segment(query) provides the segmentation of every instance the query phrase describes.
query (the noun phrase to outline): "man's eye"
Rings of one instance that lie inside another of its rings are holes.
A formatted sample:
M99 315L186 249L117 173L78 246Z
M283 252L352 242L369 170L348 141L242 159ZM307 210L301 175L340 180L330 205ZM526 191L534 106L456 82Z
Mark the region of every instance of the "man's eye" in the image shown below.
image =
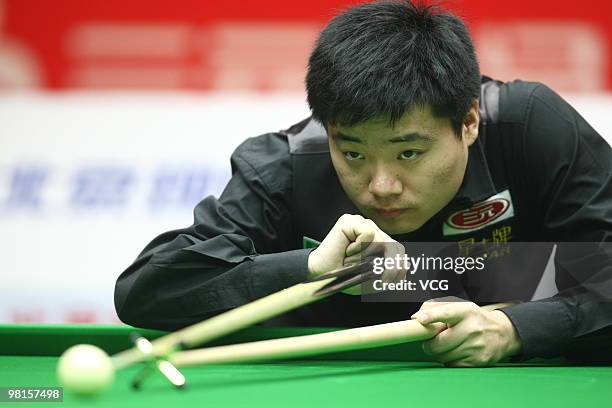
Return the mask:
M412 150L408 150L400 153L398 157L399 160L413 160L420 155L420 152Z
M364 158L365 157L361 154L357 152L348 151L343 153L344 155L347 160L363 160Z

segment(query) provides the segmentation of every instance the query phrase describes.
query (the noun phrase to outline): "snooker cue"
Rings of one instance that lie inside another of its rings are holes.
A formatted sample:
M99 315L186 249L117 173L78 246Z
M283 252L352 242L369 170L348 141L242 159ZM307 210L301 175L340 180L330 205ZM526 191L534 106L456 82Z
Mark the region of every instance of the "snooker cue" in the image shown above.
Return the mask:
M356 350L397 344L429 339L435 336L440 330L441 323L424 326L415 320L405 320L396 322L343 330L326 333L267 340L231 345L176 352L169 356L169 361L177 367L208 364L238 363L304 357L335 352ZM515 303L498 303L481 307L492 311Z
M335 352L364 349L427 339L434 337L438 331L433 325L426 327L414 320L405 320L396 322L337 331L326 333L259 341L247 343L176 352L169 356L169 361L177 367L210 364L239 363L274 360L279 359L304 357Z
M153 347L152 354L158 356L164 356L175 351L179 347L192 347L257 323L315 301L332 294L331 292L320 296L317 292L338 278L334 276L329 278L310 282L300 283L221 314L188 327L159 338L151 342ZM132 348L113 355L111 360L115 369L120 369L149 358L137 348ZM348 268L339 268L343 270Z

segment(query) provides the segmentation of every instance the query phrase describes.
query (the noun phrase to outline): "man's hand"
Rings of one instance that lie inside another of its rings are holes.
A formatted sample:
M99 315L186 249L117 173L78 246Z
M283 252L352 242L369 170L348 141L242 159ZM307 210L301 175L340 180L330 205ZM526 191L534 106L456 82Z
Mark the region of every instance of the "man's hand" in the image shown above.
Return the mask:
M511 356L519 354L521 350L521 341L513 325L509 319L503 312L496 310L491 311L482 308L471 302L443 302L429 301L424 303L419 311L411 317L426 325L437 322L446 324L447 328L430 340L423 342L423 351L448 367L480 367L490 365Z
M322 242L319 247L312 251L308 259L309 277L313 278L338 268L358 263L378 252L387 257L393 257L404 254L404 247L385 233L371 220L358 215L345 214L340 217L334 226ZM381 279L385 282L393 282L404 278L405 270L384 270ZM360 287L356 287L343 291L350 294L360 294ZM385 244L380 246L381 242Z

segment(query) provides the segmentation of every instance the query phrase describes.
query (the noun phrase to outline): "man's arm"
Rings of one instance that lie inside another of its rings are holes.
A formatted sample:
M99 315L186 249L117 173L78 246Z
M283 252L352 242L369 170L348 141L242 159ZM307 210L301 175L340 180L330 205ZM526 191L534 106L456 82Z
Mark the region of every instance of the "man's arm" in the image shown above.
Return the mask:
M304 280L307 275L307 261L310 250L296 249L300 245L293 242L290 206L291 171L287 143L284 136L273 134L251 139L240 146L232 156L232 177L219 199L207 197L195 207L193 225L187 228L167 232L157 237L146 247L133 264L118 277L115 290L115 304L117 312L122 321L136 326L171 330L191 324L210 316L246 303Z
M541 85L535 89L531 97L524 133L525 171L531 187L530 192L534 203L543 203L538 210L542 221L542 241L561 242L604 243L599 248L594 244L584 244L583 249L591 251L590 260L576 253L577 244L559 245L556 252L556 282L560 293L550 298L516 305L503 309L516 328L523 344L522 359L563 355L599 362L612 361L612 263L606 251L612 238L612 153L607 143L570 105L548 88Z
M423 350L437 360L451 366L480 366L492 364L506 357L519 361L535 357L553 357L563 355L572 358L595 363L612 363L612 258L607 247L612 237L612 154L609 146L567 103L545 86L538 86L529 96L529 103L521 137L513 141L512 150L523 154L515 158L516 169L525 181L526 195L536 208L533 222L543 225L541 231L533 240L560 242L556 254L556 282L560 293L552 297L506 307L494 312L484 310L469 302L456 302L449 304L434 302L425 303L413 317L423 323L444 322L449 326L432 340L424 342Z

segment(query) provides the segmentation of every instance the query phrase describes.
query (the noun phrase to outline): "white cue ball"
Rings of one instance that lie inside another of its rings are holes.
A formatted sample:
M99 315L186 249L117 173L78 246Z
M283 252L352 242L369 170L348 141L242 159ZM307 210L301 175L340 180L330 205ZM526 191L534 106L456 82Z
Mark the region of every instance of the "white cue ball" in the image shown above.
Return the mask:
M114 376L114 369L110 357L101 349L92 345L82 344L71 347L62 354L57 365L57 375L60 382L67 390L82 396L92 396L103 391L113 382Z

